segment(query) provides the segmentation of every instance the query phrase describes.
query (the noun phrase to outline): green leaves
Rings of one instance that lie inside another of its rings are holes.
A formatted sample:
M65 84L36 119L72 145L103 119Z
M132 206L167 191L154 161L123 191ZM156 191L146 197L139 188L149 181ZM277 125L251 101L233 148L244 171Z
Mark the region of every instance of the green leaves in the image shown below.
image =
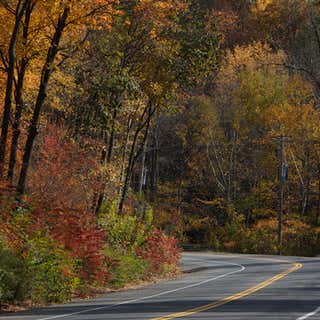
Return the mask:
M22 257L7 248L5 248L4 244L0 241L0 302L12 301L19 300L23 299L28 293L28 288L29 280L26 276L26 272L27 267L25 262Z
M220 46L222 39L214 24L210 19L210 11L200 6L196 1L192 1L189 10L184 12L181 14L179 23L180 29L173 35L180 45L180 49L179 54L176 60L176 69L179 81L184 85L191 87L194 87L200 84L205 80L207 76L213 73L219 64Z
M29 242L29 251L26 259L28 268L27 269L30 285L29 293L33 302L39 303L62 302L69 300L76 290L80 283L80 279L76 275L76 260L71 258L65 250L61 247L49 236L44 236L39 232L34 234L32 239Z

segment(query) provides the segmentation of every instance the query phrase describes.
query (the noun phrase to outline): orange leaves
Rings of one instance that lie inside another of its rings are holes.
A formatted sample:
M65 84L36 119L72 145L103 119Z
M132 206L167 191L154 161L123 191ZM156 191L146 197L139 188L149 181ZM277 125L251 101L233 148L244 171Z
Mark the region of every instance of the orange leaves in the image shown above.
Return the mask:
M51 132L44 137L34 161L34 170L32 170L30 178L33 182L32 193L34 198L40 198L42 204L46 204L47 207L58 207L60 206L72 208L78 208L90 213L92 202L92 193L87 191L99 189L99 184L97 181L97 172L99 168L98 162L92 157L92 151L88 148L78 149L79 145L65 138L65 131L56 127L52 126L46 128Z
M94 216L90 214L77 210L72 210L68 208L61 208L59 209L53 209L46 211L47 210L38 209L34 214L36 218L40 219L42 226L40 226L44 229L49 227L51 236L63 246L66 250L70 252L72 257L76 258L81 262L82 274L85 278L91 278L98 281L106 282L109 276L108 271L108 259L103 255L102 251L105 246L105 234L98 227Z
M262 11L264 11L271 3L272 5L273 0L259 0L257 1L256 2L256 6L257 10Z
M49 1L43 0L38 0L36 6L36 16L33 18L42 17L43 33L49 35L53 33L57 25L59 18L63 13L64 9L68 8L69 10L66 28L64 31L66 37L71 37L74 42L76 42L78 37L83 37L87 29L93 30L94 29L109 28L112 22L113 16L116 12L112 6L119 1L115 0L109 0L105 1L95 0L90 1L80 0L73 0L57 1L53 0Z
M47 126L48 134L42 138L42 143L39 147L34 163L34 168L30 177L33 184L32 189L32 198L36 207L32 212L33 225L40 230L47 230L50 234L72 257L77 259L80 263L83 277L105 282L108 278L108 268L109 262L102 252L105 245L105 234L97 225L96 218L92 214L92 200L93 192L98 185L95 174L98 170L98 164L92 156L90 147L85 147L83 142L82 149L79 150L79 145L65 137L65 130L53 126Z
M66 138L64 130L54 127L47 127L50 133L43 137L43 144L39 148L33 164L35 169L31 176L32 186L32 208L30 198L24 208L22 203L15 200L13 188L8 185L0 185L0 222L1 234L14 249L22 253L29 250L26 246L28 239L33 237L36 232L52 237L71 258L76 260L81 276L86 280L98 281L102 284L107 282L109 277L108 269L110 264L109 259L102 252L106 245L106 237L104 232L98 227L96 218L91 211L93 193L98 184L95 179L95 174L98 170L97 164L91 154L91 147L82 145L82 150L79 150L79 145Z
M166 235L160 230L155 229L150 232L145 241L144 245L136 250L137 255L149 263L149 269L151 273L161 273L166 265L173 267L177 267L178 262L180 257L180 250L178 247L178 242L176 238L170 237Z
M137 11L142 12L144 17L148 16L163 22L168 21L168 18L173 15L178 13L182 10L187 8L187 6L183 1L179 0L141 0L138 2Z
M108 29L111 25L113 18L114 14L119 14L119 11L115 10L114 5L118 3L118 0L94 0L90 1L82 0L72 0L68 2L71 9L71 15L70 13L69 23L76 24L83 24L87 25L91 29Z
M174 25L173 17L183 10L184 10L188 7L185 2L181 0L141 0L137 2L134 11L134 15L136 19L139 19L140 23L150 28L150 33L155 39L163 29L173 27Z

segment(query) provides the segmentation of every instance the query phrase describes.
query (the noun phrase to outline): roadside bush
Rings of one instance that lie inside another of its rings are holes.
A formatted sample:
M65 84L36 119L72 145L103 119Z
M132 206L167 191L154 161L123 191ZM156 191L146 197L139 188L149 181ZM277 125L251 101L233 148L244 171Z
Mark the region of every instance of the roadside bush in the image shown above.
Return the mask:
M48 124L46 135L39 139L37 157L34 157L30 174L30 178L33 182L30 192L31 201L35 208L32 213L33 219L41 230L48 230L50 236L56 240L66 251L71 253L72 257L78 260L79 266L79 276L85 281L101 285L107 283L109 276L108 272L109 262L102 252L106 245L104 232L97 225L96 217L92 214L93 196L102 187L99 178L100 163L95 158L95 152L90 139L81 142L77 142L67 137L66 130L57 126Z
M214 228L216 236L215 239L219 244L218 248L223 251L234 252L245 252L246 246L244 239L246 239L248 230L245 225L244 220L244 216L240 214L234 214L232 220L222 227L223 226L219 226Z
M28 242L29 248L28 254L26 258L30 282L30 298L35 303L63 302L70 299L75 292L80 283L80 279L76 275L76 260L70 258L68 255L54 240L47 236L35 233L33 239Z
M119 216L117 213L116 207L114 203L107 203L101 210L99 217L99 224L105 232L108 245L115 252L119 254L124 255L131 253L134 253L135 249L143 243L147 235L147 231L151 228L152 216L152 212L147 211L144 217L140 218L136 215L125 215Z
M87 214L78 210L74 210L62 207L49 210L36 209L33 213L33 220L39 225L39 229L48 231L51 237L65 250L70 253L71 256L78 261L79 269L79 276L85 281L94 282L100 285L107 283L109 276L108 270L110 261L103 253L106 245L105 238L105 233L97 226L96 219L92 214Z
M285 222L284 231L284 243L285 253L289 255L308 256L313 256L319 254L320 244L320 234L318 230L314 228L309 225L296 219L291 219Z
M262 254L276 254L278 251L278 239L277 235L278 229L278 220L273 218L272 219L262 220L257 223L250 228L242 228L242 232L236 231L234 233L236 237L230 237L231 240L225 242L224 247L227 251L236 252ZM320 233L309 225L293 218L287 218L283 224L283 242L282 253L286 255L292 255L311 256L316 254L319 252L320 244Z
M4 302L17 301L24 299L28 291L28 278L26 274L27 266L24 260L18 254L7 248L5 248L4 244L0 242L0 302Z
M0 301L5 302L17 302L29 299L34 303L64 302L69 299L75 292L80 283L80 279L76 276L77 272L77 267L76 260L70 258L66 251L61 248L51 237L36 232L24 243L27 250L21 251L15 251L6 247L2 242L0 245Z
M114 266L110 271L111 275L110 280L110 285L115 288L119 288L123 287L127 284L136 282L143 279L145 277L147 269L147 263L140 258L136 256L132 255L123 255L125 256L120 256L115 260L117 261ZM111 253L113 257L115 256Z
M170 237L166 235L158 229L155 229L148 233L145 241L142 246L136 249L136 254L148 263L148 271L152 274L162 274L169 270L173 271L177 269L181 251L178 245L177 239Z

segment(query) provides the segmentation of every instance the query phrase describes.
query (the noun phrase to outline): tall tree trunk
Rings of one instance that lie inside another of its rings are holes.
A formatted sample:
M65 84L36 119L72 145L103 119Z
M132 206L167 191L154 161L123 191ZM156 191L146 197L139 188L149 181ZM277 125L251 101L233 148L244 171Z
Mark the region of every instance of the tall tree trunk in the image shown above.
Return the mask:
M129 187L129 183L131 179L132 175L132 171L134 163L133 161L135 152L135 149L137 141L139 134L140 130L136 130L133 141L131 147L130 153L128 161L123 189L122 190L121 196L119 204L118 213L121 214L122 214L123 210L123 208L126 197Z
M21 22L28 5L32 0L26 0L24 1L20 0L17 4L15 14L15 22L9 45L8 54L7 80L4 107L2 122L1 130L0 143L0 177L3 177L3 173L6 153L7 142L9 127L11 113L12 103L12 95L14 76L14 71L16 58L16 54L15 50L20 28Z
M103 165L106 161L108 165L109 164L110 164L112 159L114 146L115 138L116 120L117 120L119 105L120 107L119 99L117 96L112 116L112 120L111 129L109 140L107 144L106 143L107 150L103 150L102 157L102 161ZM95 214L98 215L103 203L105 195L105 189L106 185L105 183L103 190L98 196L98 198L95 210Z
M41 79L37 98L33 114L30 125L28 130L28 134L27 139L24 150L23 161L18 184L17 191L22 195L25 191L25 186L27 174L29 168L30 160L33 148L35 138L36 138L38 131L37 127L43 104L46 98L46 93L48 84L52 71L53 64L58 51L60 41L64 30L66 26L67 19L70 11L70 7L65 7L61 15L58 20L54 35L49 48L47 54L46 60L42 70Z
M16 162L16 157L18 146L20 134L20 126L22 113L24 109L23 92L24 82L26 70L29 62L28 58L26 56L22 58L20 67L18 69L18 78L15 93L16 108L15 113L14 120L12 128L13 128L12 138L10 152L9 164L8 173L8 179L11 183L14 177L14 173ZM28 39L29 28L31 15L34 8L34 4L30 2L27 7L25 12L25 16L23 30L23 39L22 39L24 47L26 48Z
M103 203L104 198L105 184L104 182L103 187L103 191L99 192L101 193L95 192L94 197L93 206L93 210L96 216L99 212ZM101 155L101 165L104 165L106 161L107 157L107 138L105 138L105 146L102 150Z
M146 157L148 141L148 134L142 150L142 154L141 169L139 183L139 194L143 194L142 193L144 190L145 185L146 181L147 170L146 165Z
M111 163L111 159L112 159L114 145L115 139L115 128L118 112L118 106L117 104L114 108L113 114L112 117L112 123L110 136L108 148L107 159L107 163Z
M118 214L122 215L124 205L129 188L129 184L131 180L134 166L135 162L142 151L148 135L150 123L154 110L152 110L152 106L151 102L149 102L142 115L140 118L140 123L142 123L136 130L131 147L126 173L124 184L121 195L118 210ZM145 134L140 148L136 153L136 147L140 132L146 127ZM147 118L144 122L143 120L146 113L147 113Z
M303 190L303 198L301 214L304 215L305 215L308 210L309 204L310 189L310 185L311 179L309 171L310 169L310 150L308 146L305 152L306 158L303 168L305 173L305 178Z
M151 201L155 201L157 197L157 192L158 174L159 170L158 163L159 141L159 130L158 119L156 119L154 128L153 133L152 152L151 159L151 163L150 184L150 193L149 198L150 196Z
M13 130L12 135L12 139L11 143L9 163L8 172L8 181L12 182L14 175L14 171L16 163L16 156L20 134L20 126L21 118L24 107L24 103L22 94L23 88L23 84L25 71L27 66L23 60L18 76L18 80L15 97L16 101L16 108L14 117L14 121L12 127Z
M130 132L132 128L132 124L133 122L131 118L128 119L126 135L124 143L124 147L122 153L121 162L120 177L120 181L119 186L118 195L120 195L122 188L122 184L124 179L125 167L125 161L128 147L129 143Z

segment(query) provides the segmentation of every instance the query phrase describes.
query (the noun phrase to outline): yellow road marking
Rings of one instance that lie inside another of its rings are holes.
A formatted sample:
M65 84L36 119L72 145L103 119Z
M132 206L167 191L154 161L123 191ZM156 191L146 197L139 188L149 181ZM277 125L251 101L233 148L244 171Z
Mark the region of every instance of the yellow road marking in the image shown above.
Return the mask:
M195 308L182 312L175 313L161 317L150 319L153 320L167 320L185 317L201 312L218 307L239 299L250 295L262 289L283 278L289 274L303 267L303 265L299 263L295 263L293 267L264 281L253 287L247 289L231 296L225 298L216 302L211 303L206 305ZM290 261L284 260L269 259L265 258L264 260L291 263ZM262 260L258 258L255 260Z
M292 262L288 260L275 258L259 258L249 257L245 257L245 259L252 260L263 261L278 262L283 263L292 264ZM238 258L240 257L241 259L241 256L236 257L234 254L233 258Z

